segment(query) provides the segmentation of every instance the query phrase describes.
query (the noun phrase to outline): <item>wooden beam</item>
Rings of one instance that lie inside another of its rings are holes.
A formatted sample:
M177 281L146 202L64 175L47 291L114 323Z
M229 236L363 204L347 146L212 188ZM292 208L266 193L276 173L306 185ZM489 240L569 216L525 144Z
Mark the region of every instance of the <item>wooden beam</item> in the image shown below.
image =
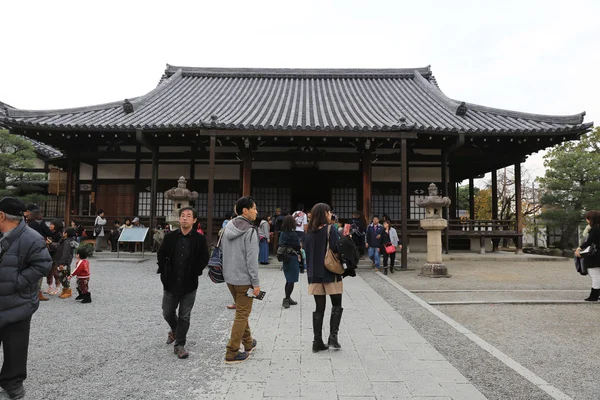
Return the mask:
M521 166L519 162L514 165L515 185L515 206L516 222L517 232L521 235L516 238L516 253L521 255L523 246L522 235L523 227L522 204L521 171Z
M372 211L371 207L372 185L372 173L371 154L372 154L370 150L365 150L363 155L362 166L362 199L363 213L368 222L372 217L371 215Z
M208 183L207 213L207 225L206 230L207 241L210 247L212 243L213 217L214 191L215 165L215 159L216 137L211 135L210 140L210 157L208 173L209 180Z
M408 268L408 232L407 228L409 199L408 190L408 171L407 148L407 140L403 137L401 140L401 161L402 159L401 168L401 238L403 247L401 253L401 268L405 269Z
M498 220L498 189L497 174L497 170L493 169L491 172L492 182L492 191L491 195L492 209L492 220ZM499 252L499 246L500 238L492 238L492 243L493 245L492 252Z
M449 194L447 167L448 167L448 156L447 152L443 150L443 159L441 167L442 177L442 196L448 196ZM444 231L444 235L443 246L446 254L449 254L449 230L447 227ZM449 219L449 208L444 206L443 211L443 218L447 220Z

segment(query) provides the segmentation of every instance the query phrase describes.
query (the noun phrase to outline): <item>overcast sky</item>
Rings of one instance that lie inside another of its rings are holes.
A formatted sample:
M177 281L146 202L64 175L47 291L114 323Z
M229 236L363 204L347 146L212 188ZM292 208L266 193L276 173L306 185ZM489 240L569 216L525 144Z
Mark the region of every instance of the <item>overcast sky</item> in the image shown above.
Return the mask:
M545 114L572 114L587 111L586 120L600 122L600 74L597 69L600 64L600 1L413 1L398 0L288 1L120 1L95 2L75 1L13 1L0 3L3 38L0 71L0 101L25 109L51 109L95 104L143 95L156 86L167 64L201 67L394 68L431 66L442 90L451 98L489 106ZM524 167L539 175L544 175L540 153L529 157Z

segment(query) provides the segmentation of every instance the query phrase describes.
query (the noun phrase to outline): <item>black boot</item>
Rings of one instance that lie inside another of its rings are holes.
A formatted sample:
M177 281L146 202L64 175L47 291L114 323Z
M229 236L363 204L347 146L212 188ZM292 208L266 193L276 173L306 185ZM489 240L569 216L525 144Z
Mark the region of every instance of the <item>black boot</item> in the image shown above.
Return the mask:
M78 290L77 288L78 294L78 296L74 299L77 300L83 300L84 296L79 288Z
M600 289L596 289L592 288L591 291L591 292L588 298L584 299L586 301L598 301L600 293Z
M390 273L394 273L394 266L392 263L390 266Z
M323 350L327 350L328 346L323 343L322 336L322 328L323 324L324 314L322 313L313 312L313 328L314 338L312 348L313 352L317 352Z
M384 267L384 275L387 275L388 270L387 267Z
M89 293L87 293L83 295L83 299L81 303L90 303L92 302L91 297L91 293L87 292Z
M330 335L328 341L328 345L336 349L342 348L338 341L338 336L339 328L343 311L343 307L332 307L331 317L330 322Z

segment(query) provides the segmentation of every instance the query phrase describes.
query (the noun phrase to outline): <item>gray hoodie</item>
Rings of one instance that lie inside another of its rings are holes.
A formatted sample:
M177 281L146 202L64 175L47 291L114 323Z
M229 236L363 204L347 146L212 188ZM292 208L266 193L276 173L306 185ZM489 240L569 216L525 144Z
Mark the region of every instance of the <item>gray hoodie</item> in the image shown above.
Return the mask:
M223 262L223 274L225 282L232 285L250 285L255 287L260 285L258 273L259 239L256 227L247 219L240 215L232 220L226 225L222 240Z

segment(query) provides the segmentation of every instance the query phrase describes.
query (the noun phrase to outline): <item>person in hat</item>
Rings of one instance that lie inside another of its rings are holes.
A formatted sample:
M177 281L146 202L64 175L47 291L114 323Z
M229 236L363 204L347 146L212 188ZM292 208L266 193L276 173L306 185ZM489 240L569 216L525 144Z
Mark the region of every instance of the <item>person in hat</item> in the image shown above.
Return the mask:
M38 281L48 273L52 265L52 261L43 238L25 223L23 215L26 207L21 201L11 197L6 197L0 200L0 344L3 350L3 363L0 373L0 385L6 392L10 399L22 399L25 395L23 383L27 375L27 359L31 319L33 314L39 308L38 289Z

